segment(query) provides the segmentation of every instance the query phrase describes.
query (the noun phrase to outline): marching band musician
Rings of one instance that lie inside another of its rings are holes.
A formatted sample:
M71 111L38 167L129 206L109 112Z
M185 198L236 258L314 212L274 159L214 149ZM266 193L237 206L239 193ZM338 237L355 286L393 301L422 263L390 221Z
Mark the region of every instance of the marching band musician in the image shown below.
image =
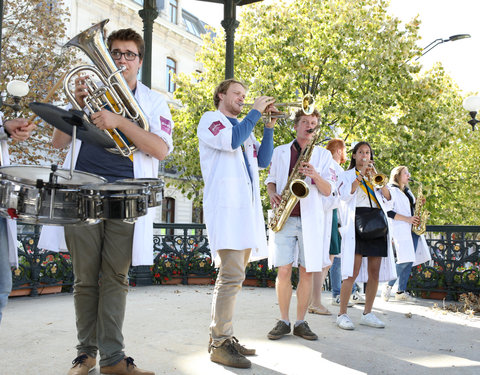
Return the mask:
M125 355L122 325L124 320L128 285L127 277L130 265L151 265L153 260L153 210L145 216L138 218L133 225L122 220L102 220L99 224L78 226L65 226L66 245L71 254L75 277L74 288L74 298L78 339L77 356L73 361L68 375L85 375L96 366L97 350L100 354L100 373L105 374L155 374L150 371L141 370L135 365L132 358ZM92 122L100 129L118 129L140 149L133 154L133 162L127 157L111 153L101 147L76 140L76 155L71 155L71 148L64 165L69 165L70 158L74 158L76 169L105 177L110 182L127 178L148 178L157 177L159 160L163 160L172 149L172 135L173 123L169 109L163 96L151 90L136 79L141 66L145 48L143 38L132 29L121 29L111 33L107 40L108 47L117 67L124 67L123 76L149 121L150 131L146 131L123 117L104 109L91 115ZM85 77L78 77L75 81L75 99L81 106L86 95ZM55 128L52 142L55 147L62 148L71 143L71 137ZM61 247L61 236L40 241L39 247L58 251Z
M368 177L373 174L373 150L368 142L358 142L353 149L349 169L341 175L338 189L340 198L346 202L345 220L339 230L342 238L341 249L341 257L342 283L340 295L340 310L336 322L338 327L347 330L352 330L356 327L347 314L347 306L354 281L367 282L365 297L365 305L360 324L378 328L385 328L385 323L376 317L371 310L377 291L379 281L387 281L396 277L391 239L391 233L385 213L392 207L392 201L389 189L385 186L378 188L373 186ZM375 227L362 226L361 222L378 223ZM372 229L370 233L366 229Z
M292 293L291 277L292 267L298 264L299 272L299 282L296 290L297 300L296 322L293 328L293 334L308 340L317 340L317 336L310 328L304 319L306 314L312 290L312 278L313 272L321 272L324 267L330 264L328 248L330 244L331 224L327 224L325 212L323 206L323 198L331 195L336 189L336 176L331 153L324 149L311 144L314 148L310 161L302 162L297 171L306 176L305 182L309 185L310 191L308 195L300 200L293 209L283 228L277 232L270 230L269 235L269 266L277 267L276 289L281 318L267 336L272 340L279 339L292 331L289 319L289 309ZM298 110L295 115L294 126L297 136L293 142L275 148L268 178L265 180L272 208L280 204L282 192L302 150L312 142L313 129L317 127L320 115L316 109L311 115L304 114L303 110Z
M17 239L17 224L15 220L0 217L0 324L2 319L2 312L7 304L9 295L12 288L12 280L11 265L18 266ZM8 140L10 138L15 141L25 141L36 127L35 123L30 123L25 119L15 119L9 120L3 123L3 115L0 111L0 153L1 151L0 165L5 166L9 165Z
M424 235L420 236L412 231L412 225L420 225L420 218L415 215L415 198L408 185L409 180L411 176L406 166L398 166L392 169L388 186L393 198L393 208L387 214L389 218L393 232L393 239L395 247L397 263L396 268L398 279L398 290L395 294L395 300L400 301L410 301L412 298L406 290L411 271L412 266L423 263L431 259L429 250ZM389 301L392 288L397 280L393 279L386 284L382 292L382 296L385 301Z
M237 119L244 105L246 90L245 84L233 79L228 79L218 85L214 94L214 103L217 111L206 112L202 117L197 128L202 175L205 184L203 202L205 219L212 256L219 268L212 301L209 350L211 361L236 368L249 368L252 364L245 356L255 354L255 350L242 346L234 336L232 320L236 297L245 278L245 270L249 261L267 257L267 247L265 227L260 196L258 169L268 167L273 150L273 129L276 119L271 120L264 128L262 143L258 142L252 132L262 113L266 111L275 111L273 98L265 96L258 97L246 117L240 123Z

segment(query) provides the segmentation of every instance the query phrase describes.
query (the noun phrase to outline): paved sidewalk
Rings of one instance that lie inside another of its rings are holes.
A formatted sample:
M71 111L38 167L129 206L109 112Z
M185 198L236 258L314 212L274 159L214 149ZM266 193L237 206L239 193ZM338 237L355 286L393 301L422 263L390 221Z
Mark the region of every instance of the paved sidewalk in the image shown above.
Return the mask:
M308 315L307 319L312 330L319 335L319 340L311 342L292 335L287 336L277 341L269 341L265 335L274 325L279 314L274 289L244 287L239 296L236 309L235 332L241 343L257 349L257 356L251 357L253 364L251 369L232 369L210 362L207 352L208 331L212 286L180 286L133 287L129 293L124 328L127 355L133 357L140 368L153 370L158 374L207 375L229 374L281 375L314 374L410 374L461 375L480 374L480 318L432 309L432 305L442 301L418 300L414 303L386 302L377 297L374 311L388 326L383 330L358 325L362 310L361 305L349 309L349 314L358 327L353 331L345 331L336 327L334 319L339 307L330 306L330 297L324 297L333 316ZM72 359L77 355L72 294L37 296L11 298L4 314L0 330L0 375L47 375L66 374ZM296 306L295 295L291 305L292 319ZM96 375L100 373L98 368L89 374Z

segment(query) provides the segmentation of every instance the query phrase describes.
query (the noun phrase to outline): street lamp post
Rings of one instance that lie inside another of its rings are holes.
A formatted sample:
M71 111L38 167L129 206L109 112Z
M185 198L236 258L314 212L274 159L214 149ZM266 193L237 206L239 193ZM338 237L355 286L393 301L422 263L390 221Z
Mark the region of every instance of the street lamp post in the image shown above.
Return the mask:
M475 131L475 128L476 124L480 122L480 121L475 118L477 114L480 109L480 96L471 96L467 98L463 101L463 105L464 109L468 111L472 119L467 122L472 126L472 131Z
M437 46L444 43L452 41L455 41L463 39L469 38L472 36L469 34L457 34L449 37L445 39L441 38L436 39L429 44L424 48L423 47L422 54L418 57L414 60L416 61L420 59L420 58Z

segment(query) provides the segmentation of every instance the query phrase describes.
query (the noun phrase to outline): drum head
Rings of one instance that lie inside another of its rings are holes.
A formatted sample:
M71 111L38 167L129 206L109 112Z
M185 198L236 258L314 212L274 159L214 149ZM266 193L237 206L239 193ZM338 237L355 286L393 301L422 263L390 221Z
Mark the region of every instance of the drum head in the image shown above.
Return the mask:
M51 167L41 166L32 166L20 165L18 166L8 166L0 167L0 176L5 179L30 185L35 186L38 179L42 179L46 184L49 180L51 171ZM107 182L105 178L90 173L78 171L73 171L72 179L69 179L70 171L65 169L59 169L54 173L58 176L57 180L57 184L62 185L66 185L79 186L87 184Z

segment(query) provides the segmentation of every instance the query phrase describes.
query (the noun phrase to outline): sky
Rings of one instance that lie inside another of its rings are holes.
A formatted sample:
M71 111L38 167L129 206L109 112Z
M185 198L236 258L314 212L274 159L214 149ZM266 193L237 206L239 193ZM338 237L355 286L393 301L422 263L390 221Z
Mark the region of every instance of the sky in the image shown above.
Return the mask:
M409 21L418 15L421 21L419 46L423 48L436 39L440 38L445 39L452 35L459 34L470 34L472 38L440 44L422 57L419 61L424 69L428 69L437 62L441 62L444 68L460 87L465 94L480 91L480 71L479 67L480 59L480 28L479 24L480 16L480 0L391 0L389 12L400 19L404 23ZM216 27L220 27L220 23L223 18L223 5L209 2L194 0L182 0L182 6L205 22ZM241 11L241 7L237 7L237 19ZM270 3L279 2L275 0L264 0Z

